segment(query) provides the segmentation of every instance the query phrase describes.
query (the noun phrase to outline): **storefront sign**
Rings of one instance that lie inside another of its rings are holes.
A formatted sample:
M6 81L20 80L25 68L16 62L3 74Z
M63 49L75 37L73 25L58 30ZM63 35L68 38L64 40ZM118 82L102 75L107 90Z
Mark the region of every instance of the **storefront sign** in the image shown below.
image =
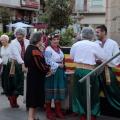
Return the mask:
M28 7L38 9L40 5L40 0L21 0L21 6L24 7Z

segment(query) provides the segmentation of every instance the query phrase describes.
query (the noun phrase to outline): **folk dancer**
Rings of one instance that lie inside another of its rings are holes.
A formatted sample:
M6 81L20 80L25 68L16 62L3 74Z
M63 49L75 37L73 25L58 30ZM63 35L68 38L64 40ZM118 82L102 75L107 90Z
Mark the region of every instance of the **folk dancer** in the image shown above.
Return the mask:
M4 87L5 93L8 98L8 99L10 102L11 107L14 108L18 108L19 106L17 102L17 99L19 95L23 95L23 90L24 76L24 72L28 71L27 70L27 69L24 64L24 54L26 49L29 44L29 40L25 39L26 33L26 29L21 27L15 29L14 34L16 38L13 40L12 41L10 45L10 52L9 59L7 63L5 74Z
M45 49L45 53L46 63L51 66L52 70L54 74L50 76L47 76L45 82L45 91L46 107L46 112L47 118L52 119L50 120L54 120L58 117L62 119L66 119L65 118L61 112L61 100L65 99L67 97L68 93L67 84L64 71L64 66L63 61L64 55L59 46L59 34L55 33L51 33L48 37L50 40L50 46L49 46ZM55 105L55 107L56 117L52 114L51 105L51 100L54 99Z
M78 81L92 71L95 67L96 63L96 59L101 59L99 60L105 61L106 59L106 55L104 51L100 46L95 43L91 41L92 39L95 35L94 29L90 27L84 27L82 31L82 41L79 41L72 46L70 52L70 58L73 59L76 64L76 69L74 75L73 91L73 95L72 104L73 112L78 113L76 114L80 115L80 120L86 120L87 111L87 107L86 88L86 82L80 83L78 83ZM97 75L95 72L91 77L90 75L91 93L91 120L95 120L97 119L95 118L100 116L100 107L99 90L99 84L98 80Z
M105 70L99 75L99 79L101 86L102 89L105 96L105 97L111 106L112 106L118 110L120 110L120 88L116 77L112 69L113 68L119 65L120 63L120 56L118 56L115 58L107 64L109 76L108 75L109 79L109 84L106 83L108 83L106 78L105 75ZM106 53L107 57L107 59L109 59L113 56L119 52L119 47L116 41L113 40L107 37L107 30L106 26L102 25L101 25L97 27L96 28L96 35L98 39L96 42L97 43L103 48ZM100 61L99 62L100 64Z

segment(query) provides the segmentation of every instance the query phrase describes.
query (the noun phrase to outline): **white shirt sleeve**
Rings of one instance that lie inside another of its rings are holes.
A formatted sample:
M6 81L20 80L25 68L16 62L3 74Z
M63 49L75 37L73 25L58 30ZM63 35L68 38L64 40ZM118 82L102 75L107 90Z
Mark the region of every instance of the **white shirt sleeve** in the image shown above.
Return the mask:
M74 44L73 45L70 50L70 57L73 61L74 57L75 49L77 45L76 43Z
M113 67L115 67L119 65L120 63L120 55L118 56L108 63L108 66ZM113 48L113 50L111 52L112 56L111 54L110 57L108 53L108 59L109 59L113 56L115 55L120 51L117 43L115 41Z
M94 50L95 51L93 51L95 55L97 58L95 58L104 62L106 59L107 61L107 56L103 48L101 48L97 43Z
M0 65L2 63L2 59L0 57Z
M45 60L47 64L51 66L51 70L53 73L53 75L56 71L59 65L59 64L52 61L51 59L52 53L51 52L46 50L45 53Z
M16 59L19 64L23 64L24 62L21 57L21 55L17 45L13 43L11 45L11 49L10 47L12 55L13 55L15 59L15 61Z

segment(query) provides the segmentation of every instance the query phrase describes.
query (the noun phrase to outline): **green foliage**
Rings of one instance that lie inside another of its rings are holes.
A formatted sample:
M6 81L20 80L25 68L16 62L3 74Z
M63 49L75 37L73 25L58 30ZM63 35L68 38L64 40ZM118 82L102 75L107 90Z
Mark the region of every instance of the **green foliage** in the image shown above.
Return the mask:
M0 23L7 24L11 22L13 17L13 13L14 14L11 10L10 8L4 7L0 7Z
M60 38L60 46L67 46L65 47L69 46L72 46L74 42L73 39L73 29L69 28L68 28L65 33L61 33Z
M71 0L46 0L45 3L46 3L45 12L42 16L41 18L43 23L46 23L49 28L53 27L55 29L60 29L64 26L68 26L71 22L70 16L72 13L72 5Z
M54 32L54 29L47 27L45 32L46 34L47 35Z

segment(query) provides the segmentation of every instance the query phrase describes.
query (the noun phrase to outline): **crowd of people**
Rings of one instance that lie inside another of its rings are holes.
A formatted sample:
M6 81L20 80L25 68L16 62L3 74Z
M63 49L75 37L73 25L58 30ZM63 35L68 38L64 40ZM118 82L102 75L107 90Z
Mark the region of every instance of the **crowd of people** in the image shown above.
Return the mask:
M96 27L96 34L95 31L91 28L89 27L83 28L82 32L82 36L83 40L74 44L71 49L70 54L71 59L73 59L76 64L76 69L74 74L73 95L72 103L73 111L72 116L79 115L80 115L80 120L86 120L87 113L86 96L86 86L85 82L78 84L78 80L85 76L93 70L96 65L96 64L100 64L109 59L113 56L119 52L119 47L117 43L113 40L107 37L107 28L103 25L99 25L101 26ZM90 75L91 93L91 120L96 120L100 115L100 99L99 95L101 89L102 90L109 104L115 108L115 109L120 110L120 88L117 80L112 68L118 66L120 63L120 56L117 56L116 58L111 61L104 67L102 72L100 74L94 73L91 77ZM94 42L91 42L91 41L95 35L97 36L98 40Z
M51 33L46 37L50 40L50 45L45 45L45 48L41 52L41 48L46 40L45 35L40 32L36 32L30 35L30 40L26 39L26 29L20 27L15 29L14 34L16 38L9 43L9 37L6 35L2 35L0 38L2 44L1 51L1 74L2 86L3 90L2 94L5 94L12 108L19 108L19 105L17 101L17 98L24 93L24 74L27 73L26 88L26 107L29 108L28 120L39 120L36 114L36 107L46 107L46 116L48 119L55 120L57 117L63 119L67 118L62 114L61 109L61 101L65 99L68 95L68 87L64 68L65 66L63 62L64 58L64 54L61 49L59 45L59 33ZM76 64L76 68L74 73L73 86L72 109L73 113L70 116L80 115L80 120L86 120L87 113L86 83L78 83L78 81L89 73L94 69L95 69L96 65L100 64L107 60L119 52L119 48L117 43L113 40L107 37L107 28L103 25L96 27L96 33L95 33L94 29L90 27L86 27L82 29L81 35L82 39L76 40L79 38L76 34L72 34L75 36L75 42L72 46L70 52L70 57ZM91 91L91 120L96 120L100 115L100 99L99 94L101 89L103 90L104 94L110 105L119 110L120 110L120 88L118 84L117 80L112 68L120 64L120 56L118 56L110 62L105 66L100 74L95 73L90 77ZM52 113L51 102L54 99L55 109L55 115ZM97 35L98 40L94 42L92 41Z

